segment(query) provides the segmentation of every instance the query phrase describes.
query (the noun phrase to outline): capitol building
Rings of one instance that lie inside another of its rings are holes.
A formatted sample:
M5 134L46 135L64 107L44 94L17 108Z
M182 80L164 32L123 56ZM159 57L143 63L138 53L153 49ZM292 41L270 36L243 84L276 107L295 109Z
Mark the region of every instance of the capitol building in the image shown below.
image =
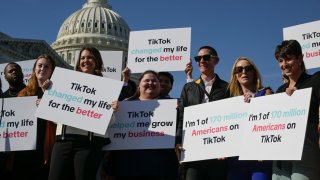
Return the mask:
M124 51L124 56L122 62L122 67L124 67L126 59L126 55L128 50L128 45L130 29L127 23L120 15L113 11L111 6L107 0L87 0L87 2L83 5L81 9L74 12L65 20L61 26L56 39L50 46L45 41L41 40L19 39L9 36L3 32L0 32L0 63L4 63L32 59L36 59L41 54L45 53L50 55L55 59L58 66L67 68L71 68L74 66L76 59L76 52L80 50L85 45L91 45L102 51Z

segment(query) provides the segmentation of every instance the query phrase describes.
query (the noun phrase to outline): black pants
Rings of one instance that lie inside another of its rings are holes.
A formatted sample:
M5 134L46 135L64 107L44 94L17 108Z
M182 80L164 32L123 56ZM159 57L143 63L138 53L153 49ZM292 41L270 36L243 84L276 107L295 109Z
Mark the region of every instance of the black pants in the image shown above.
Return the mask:
M226 160L218 160L214 159L216 160L210 160L191 162L185 163L186 176L186 180L226 180L227 178L227 164Z
M103 138L96 138L91 141L89 141L87 136L76 135L69 139L61 141L56 141L54 145L52 154L51 161L49 176L49 180L68 180L72 179L79 180L92 180L96 179L96 175L102 158L102 153L101 149L104 144L106 140Z

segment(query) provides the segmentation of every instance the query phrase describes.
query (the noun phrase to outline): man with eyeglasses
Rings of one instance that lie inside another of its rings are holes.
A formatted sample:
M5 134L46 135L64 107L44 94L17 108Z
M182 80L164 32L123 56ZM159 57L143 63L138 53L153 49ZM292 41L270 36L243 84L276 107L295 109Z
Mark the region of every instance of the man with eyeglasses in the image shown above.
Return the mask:
M215 67L219 63L219 58L216 50L209 46L203 46L199 48L198 55L194 57L195 60L201 73L200 77L196 80L185 84L181 93L179 109L177 140L176 151L179 157L181 151L184 149L181 147L183 120L183 114L184 108L190 106L209 102L223 99L229 97L227 93L227 89L228 83L220 78L214 71ZM218 179L226 179L227 175L227 164L225 160L210 159L212 160L207 160L182 163L185 169L186 175L186 180ZM189 70L193 69L186 67L186 72L188 77Z

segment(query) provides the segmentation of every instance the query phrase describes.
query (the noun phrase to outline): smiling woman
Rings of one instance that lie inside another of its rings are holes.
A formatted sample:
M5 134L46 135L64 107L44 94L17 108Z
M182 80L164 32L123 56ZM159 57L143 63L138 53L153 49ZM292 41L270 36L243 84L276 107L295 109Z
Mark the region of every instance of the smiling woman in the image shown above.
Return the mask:
M275 161L273 165L273 178L278 179L278 178L295 179L305 179L307 180L320 179L320 153L318 141L319 141L319 136L317 129L319 122L320 89L320 73L318 72L312 75L307 74L303 58L302 49L300 43L295 40L285 40L275 48L275 55L282 73L288 77L288 82L287 82L278 88L277 93L285 92L290 96L295 90L300 89L308 88L312 87L312 95L308 115L308 119L302 157L300 161ZM294 110L291 112L287 112L287 115L299 114L304 112L303 110L298 112Z
M50 162L50 158L52 147L54 140L55 128L56 128L55 124L50 121L44 120L46 119L37 118L37 143L36 150L28 151L20 151L14 152L14 165L13 169L15 177L12 179L33 179L37 178L42 179L48 179L48 174ZM38 101L41 99L45 90L43 87L45 87L53 72L55 67L55 62L51 56L45 54L41 54L36 60L33 67L31 76L29 81L26 87L19 92L18 97L27 96L38 96Z
M53 148L50 171L49 176L49 180L73 179L77 180L82 179L90 180L95 178L102 156L101 150L103 146L109 143L110 141L105 135L101 135L66 125L58 124L57 131L56 141ZM99 50L90 46L86 46L81 49L75 68L75 70L80 72L98 76L102 76L102 59ZM80 116L78 117L89 117L97 120L103 118L101 113L100 113L95 110L88 110L77 107L74 112ZM71 88L77 89L94 94L94 88L90 89L77 83L73 83ZM84 99L83 103L91 105L94 107L97 102L94 102L88 99ZM62 96L66 98L71 98L71 101L82 100L82 97L72 96L74 97ZM99 105L110 107L108 104L100 101Z
M171 180L176 180L178 173L178 161L174 149L140 149L136 150L123 150L111 151L110 155L107 161L106 168L106 173L110 176L114 176L115 180L123 180L123 176L127 180L158 180L162 179ZM160 83L158 73L151 70L147 70L140 76L138 88L135 95L125 100L130 101L144 101L160 99L165 99L160 96ZM149 128L155 128L159 126L172 126L174 122L153 122L149 124L149 122L143 122L143 118L153 116L153 111L141 111L138 113L130 113L130 117L141 120L137 125L137 127L151 126ZM123 128L127 125L129 138L165 136L164 131L137 131L133 129L131 124L117 124L116 128Z

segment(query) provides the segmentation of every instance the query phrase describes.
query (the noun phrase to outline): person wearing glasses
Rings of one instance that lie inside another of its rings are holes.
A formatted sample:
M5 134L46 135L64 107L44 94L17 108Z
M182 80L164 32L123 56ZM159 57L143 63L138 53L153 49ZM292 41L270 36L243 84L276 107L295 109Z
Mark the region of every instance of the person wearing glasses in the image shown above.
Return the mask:
M185 84L181 93L178 117L178 125L176 144L176 151L179 158L180 153L183 149L181 145L182 137L183 115L184 108L190 106L209 102L223 99L228 97L227 90L228 83L220 78L215 72L215 66L219 63L219 58L216 50L209 46L203 46L199 48L198 55L194 58L196 62L201 73L200 77L196 80ZM185 173L186 180L213 179L226 179L227 175L227 164L225 160L211 159L207 160L190 162L183 163L186 174Z
M231 72L229 84L228 91L231 97L238 96L244 96L244 101L249 103L251 98L261 96L273 94L271 87L262 87L262 81L261 76L257 68L253 62L249 58L245 57L240 57L236 59ZM272 169L272 161L238 161L238 157L232 157L228 159L229 168L228 177L229 180L266 180L271 179Z
M316 180L320 179L320 151L318 142L319 136L317 129L319 121L320 90L320 72L317 72L312 75L307 74L305 65L303 59L303 55L301 46L297 40L286 40L281 42L281 44L277 45L275 51L275 57L283 74L288 77L288 82L285 83L278 88L277 93L285 92L289 95L293 94L295 90L300 89L308 88L312 87L312 92L309 110L305 137L302 156L301 160L295 161L274 161L273 166L273 173L272 178L276 180L280 179L305 180Z

